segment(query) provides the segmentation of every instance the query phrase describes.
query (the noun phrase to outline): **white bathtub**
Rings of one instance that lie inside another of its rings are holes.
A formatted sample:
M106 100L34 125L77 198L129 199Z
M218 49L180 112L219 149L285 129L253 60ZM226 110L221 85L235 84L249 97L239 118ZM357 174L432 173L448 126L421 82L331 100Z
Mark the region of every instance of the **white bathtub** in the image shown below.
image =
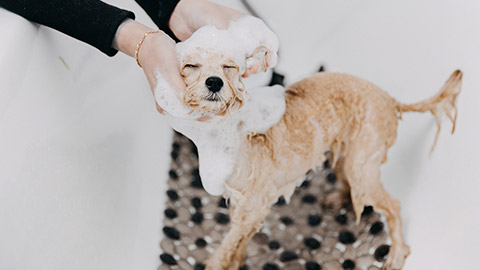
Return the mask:
M159 263L162 211L169 159L171 131L156 110L144 76L133 60L122 55L109 58L87 46L51 30L35 25L0 8L0 180L0 270L115 269L156 269ZM475 259L480 234L479 227L480 183L480 143L479 109L480 105L480 39L478 35L480 4L469 0L443 1L410 0L392 3L381 0L371 0L353 3L345 1L282 1L267 0L254 3L279 34L282 54L278 69L286 74L288 81L292 82L315 71L321 62L326 63L328 70L349 72L374 81L399 100L407 102L416 101L435 93L456 67L465 71L464 90L459 99L459 116L456 135L448 134L449 124L445 123L437 148L432 157L427 155L435 132L433 118L428 115L406 115L400 125L397 144L390 151L388 164L382 169L384 183L389 191L402 202L405 236L413 251L404 269L480 269L480 261ZM110 1L135 11L141 22L149 22L133 1ZM240 7L237 1L229 0L222 3ZM276 2L277 8L268 8Z

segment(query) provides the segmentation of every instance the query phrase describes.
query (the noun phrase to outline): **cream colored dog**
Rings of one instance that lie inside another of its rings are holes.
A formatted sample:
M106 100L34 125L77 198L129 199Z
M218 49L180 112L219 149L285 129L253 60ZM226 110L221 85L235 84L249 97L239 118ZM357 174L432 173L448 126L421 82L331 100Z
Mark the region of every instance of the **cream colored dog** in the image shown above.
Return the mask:
M331 151L334 169L349 191L358 222L365 206L372 206L386 216L392 243L384 269L401 269L410 251L402 236L399 202L390 196L383 187L380 178L380 165L387 161L387 151L395 143L398 121L404 112L431 112L436 118L439 132L441 115L446 114L453 124L454 131L457 111L455 102L460 90L462 74L458 69L452 74L439 93L424 101L409 105L400 103L374 84L351 75L338 73L318 73L287 87L285 94L286 112L280 121L263 134L250 134L244 138L233 174L226 183L226 197L230 198L231 229L219 248L212 254L207 263L207 269L238 269L243 263L248 242L255 233L260 230L271 207L282 195L288 200L307 171L321 165L325 160L325 151ZM245 92L241 82L242 66L223 55L208 50L181 58L181 72L187 85L187 93L183 101L194 109L217 115L233 114L243 104ZM261 47L252 57L258 62L253 68L265 68L269 57ZM342 200L338 193L325 198L330 203L334 200Z

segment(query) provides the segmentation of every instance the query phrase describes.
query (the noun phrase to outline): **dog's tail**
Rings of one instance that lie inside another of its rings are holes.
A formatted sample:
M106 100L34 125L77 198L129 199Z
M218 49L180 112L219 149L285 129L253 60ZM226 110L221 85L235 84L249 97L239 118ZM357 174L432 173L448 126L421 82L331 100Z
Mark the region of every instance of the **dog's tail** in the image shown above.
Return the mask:
M401 119L401 114L404 112L423 112L430 111L435 116L437 127L437 131L434 142L429 153L432 153L437 142L441 127L441 122L444 115L448 117L452 123L452 134L454 134L458 110L457 109L456 100L461 90L462 77L463 75L460 70L456 70L446 82L441 90L437 94L430 98L414 104L399 104L398 109Z

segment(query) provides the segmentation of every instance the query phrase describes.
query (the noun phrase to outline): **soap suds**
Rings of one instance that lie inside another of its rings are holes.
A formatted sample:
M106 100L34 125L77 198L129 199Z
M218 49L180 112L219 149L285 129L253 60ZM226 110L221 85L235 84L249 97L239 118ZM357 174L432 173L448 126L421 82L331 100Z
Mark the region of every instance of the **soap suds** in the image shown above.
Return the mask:
M214 26L205 26L199 29L188 39L177 44L177 57L181 60L186 56L198 50L198 48L207 49L212 49L219 53L223 53L231 56L234 61L238 63L244 63L244 68L247 68L256 63L246 62L247 57L251 56L257 47L264 46L269 51L269 61L270 67L274 67L277 63L277 52L279 48L279 42L276 36L265 24L262 20L251 16L246 16L230 22L228 30L222 30L218 29Z
M249 133L264 133L281 119L285 111L285 90L282 86L262 87L247 90L244 105L241 109L227 116L218 116L200 111L194 111L184 104L182 94L171 87L161 75L157 74L158 83L154 93L158 105L164 109L167 118L172 128L190 138L198 148L199 158L199 170L203 185L206 191L213 195L222 195L225 189L224 184L233 171L238 154L239 148ZM250 16L247 16L231 23L228 30L220 30L212 26L205 26L196 31L188 40L177 45L177 56L180 62L185 56L198 51L199 48L206 49L212 49L216 52L227 54L239 64L242 72L247 68L246 60L258 46L265 46L269 52L269 63L271 68L277 63L278 39L261 20ZM205 115L210 116L209 120L202 122L196 120Z
M249 133L264 133L281 119L285 111L284 87L278 85L270 87L261 87L252 89L247 92L246 97L245 105L238 111L229 116L211 116L212 118L204 122L200 122L190 118L180 118L167 114L167 118L172 128L188 137L194 142L198 149L199 157L199 166L200 174L204 188L209 193L213 195L221 195L224 191L224 183L231 174L234 168L239 148L241 144Z

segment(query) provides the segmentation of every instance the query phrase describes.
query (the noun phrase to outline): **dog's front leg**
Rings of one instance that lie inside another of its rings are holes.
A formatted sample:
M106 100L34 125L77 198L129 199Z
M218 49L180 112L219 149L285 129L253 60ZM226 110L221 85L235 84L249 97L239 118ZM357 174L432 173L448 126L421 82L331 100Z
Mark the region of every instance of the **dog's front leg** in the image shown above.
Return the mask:
M260 230L263 225L264 220L270 210L270 206L266 204L257 204L255 198L251 198L250 200L230 207L231 223L231 229L223 240L221 244L210 257L207 262L206 270L236 270L243 265L246 253L246 249L250 240L256 232Z

